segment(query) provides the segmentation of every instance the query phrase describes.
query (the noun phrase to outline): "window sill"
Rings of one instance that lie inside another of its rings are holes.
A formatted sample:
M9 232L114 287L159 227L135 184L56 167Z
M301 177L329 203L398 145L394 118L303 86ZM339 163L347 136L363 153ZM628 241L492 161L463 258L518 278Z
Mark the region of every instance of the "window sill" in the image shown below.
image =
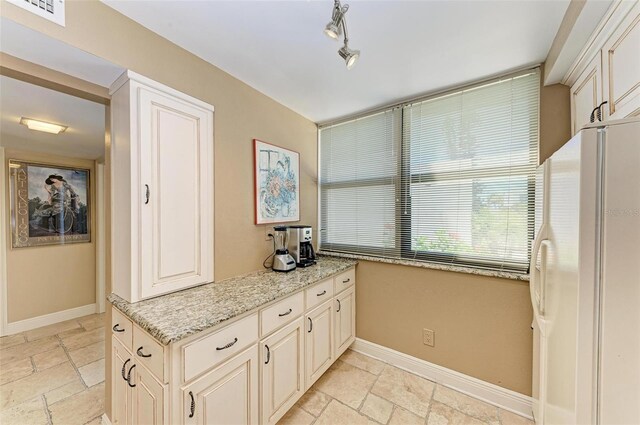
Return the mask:
M352 254L337 252L319 251L318 254L326 256L346 258L368 261L422 268L463 273L523 281L529 281L529 275L522 273L499 271L476 268L419 261L403 259L378 257L358 254Z

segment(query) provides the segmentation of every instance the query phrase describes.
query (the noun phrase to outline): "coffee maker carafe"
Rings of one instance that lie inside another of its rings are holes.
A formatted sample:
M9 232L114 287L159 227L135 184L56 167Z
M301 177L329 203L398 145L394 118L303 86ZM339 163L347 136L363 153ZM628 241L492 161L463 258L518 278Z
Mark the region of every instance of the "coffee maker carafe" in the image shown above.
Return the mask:
M274 244L275 250L273 260L272 269L275 271L287 272L296 269L296 262L289 253L288 246L288 237L289 237L286 226L276 226L274 229Z
M289 251L295 262L298 267L307 267L316 264L316 256L312 244L312 227L305 225L288 226L289 238Z

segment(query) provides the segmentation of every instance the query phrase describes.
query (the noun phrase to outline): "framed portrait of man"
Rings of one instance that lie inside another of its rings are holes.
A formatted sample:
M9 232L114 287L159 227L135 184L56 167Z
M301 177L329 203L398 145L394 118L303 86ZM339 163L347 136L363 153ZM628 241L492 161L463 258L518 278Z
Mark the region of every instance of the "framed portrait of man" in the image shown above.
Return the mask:
M64 166L9 160L10 182L12 248L19 248L45 245L90 242L91 238L90 213L90 170Z

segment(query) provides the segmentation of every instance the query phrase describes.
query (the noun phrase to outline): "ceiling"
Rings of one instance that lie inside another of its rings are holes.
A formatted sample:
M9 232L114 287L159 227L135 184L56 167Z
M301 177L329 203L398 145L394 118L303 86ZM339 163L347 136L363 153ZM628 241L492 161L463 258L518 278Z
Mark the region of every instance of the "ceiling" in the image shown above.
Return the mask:
M322 30L331 17L333 1L222 1L172 0L151 2L144 0L101 0L108 5L153 31L220 68L274 99L315 122L323 122L381 105L454 86L544 62L568 5L568 0L540 1L351 1L347 18L351 47L362 51L360 60L350 72L336 53L341 44L326 37Z
M4 76L0 76L0 146L10 148L40 152L63 156L96 159L104 156L105 130L105 106L86 100ZM66 131L57 135L31 130L19 123L21 116L69 126Z

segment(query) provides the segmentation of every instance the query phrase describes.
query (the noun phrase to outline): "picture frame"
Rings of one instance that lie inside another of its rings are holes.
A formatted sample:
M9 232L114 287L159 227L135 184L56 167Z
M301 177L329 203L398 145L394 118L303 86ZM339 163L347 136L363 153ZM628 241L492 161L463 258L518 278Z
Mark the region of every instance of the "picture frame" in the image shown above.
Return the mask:
M277 146L254 138L254 188L255 210L255 225L264 224L290 222L300 221L300 160L298 152Z
M60 245L74 243L91 243L91 178L89 169L17 160L9 160L9 169L11 216L11 236L12 248L22 248L49 245Z

